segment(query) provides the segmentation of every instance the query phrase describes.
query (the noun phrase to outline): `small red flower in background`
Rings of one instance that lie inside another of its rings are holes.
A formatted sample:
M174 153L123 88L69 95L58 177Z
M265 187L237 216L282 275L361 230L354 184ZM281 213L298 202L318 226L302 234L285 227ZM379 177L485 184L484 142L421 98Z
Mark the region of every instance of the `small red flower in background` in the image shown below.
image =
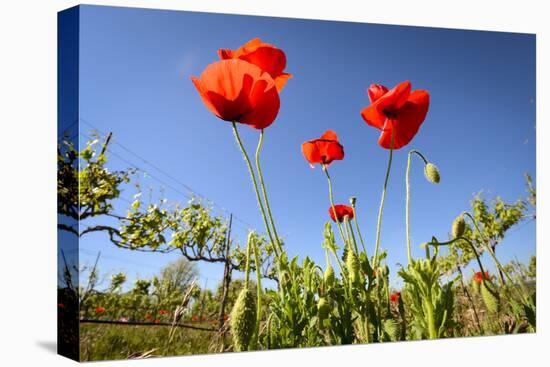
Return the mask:
M96 307L95 311L96 315L98 315L103 313L107 310L103 307L97 306L99 307Z
M335 160L342 160L344 157L344 147L338 142L338 138L335 132L331 130L327 130L319 139L308 141L302 144L302 153L311 166L315 164L330 165Z
M384 86L377 84L370 85L368 92L371 105L362 110L361 115L368 124L382 131L378 142L381 147L388 149L399 149L406 145L414 138L425 118L428 111L430 98L428 92L424 90L418 90L411 92L411 83L406 81L389 90ZM394 140L392 145L392 135Z
M63 303L58 303L58 308L63 309L67 308L66 307Z
M401 296L401 292L395 292L390 295L390 301L393 302L398 302Z
M484 278L488 280L490 279L490 273L486 271L484 275L482 272L476 272L474 275L473 280L478 283L481 283L483 279Z
M199 321L199 317L197 315L193 315L191 319L193 321Z
M168 314L170 312L167 310L163 309L159 311L159 314L162 315Z
M280 92L288 80L292 75L284 72L286 65L286 55L282 50L270 44L262 42L259 38L256 38L251 40L236 50L224 49L220 49L218 53L221 60L234 59L240 59L256 65L265 72L267 72L274 80L278 91Z
M195 77L191 78L204 103L209 110L222 120L243 123L257 129L262 129L271 125L277 116L280 106L280 101L275 82L271 76L255 65L240 59L231 59L216 62L207 66L199 78Z
M347 216L349 220L353 219L354 215L354 210L351 206L343 205L339 205L334 205L334 210L335 208L336 216L334 213L332 206L328 209L330 217L334 221L338 220L338 222L343 222L346 216Z
M155 319L154 323L157 324L161 323L160 322L160 319Z
M223 318L225 322L226 321L229 319L229 315L225 314L224 314Z
M205 316L201 316L201 321L206 321L207 319L207 317Z
M148 313L148 314L145 315L145 319L148 320L152 320L153 318L153 316L152 315Z

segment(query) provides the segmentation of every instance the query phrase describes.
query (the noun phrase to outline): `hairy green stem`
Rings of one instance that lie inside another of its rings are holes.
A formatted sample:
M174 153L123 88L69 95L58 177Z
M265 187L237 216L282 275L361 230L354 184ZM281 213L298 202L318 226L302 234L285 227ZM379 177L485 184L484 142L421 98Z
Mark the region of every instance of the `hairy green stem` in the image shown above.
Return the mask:
M347 242L344 233L342 229L341 224L338 219L337 213L335 207L333 196L333 190L332 185L331 178L328 171L328 166L324 165L323 164L322 168L326 175L328 181L329 193L329 197L331 205L332 210L334 215L335 221L339 230L341 238L344 243L344 247L345 246Z
M502 286L506 286L503 277L502 279L502 274L504 274L510 284L514 285L514 289L518 292L518 294L524 303L528 304L530 303L523 293L512 279L508 273L504 268L496 256L488 242L489 239L481 232L476 221L470 213L466 212L465 211L464 215L468 216L474 225L480 236L484 237L487 243L484 242L486 248L489 253L494 261L497 267L500 271L499 274L501 278L501 282Z
M241 150L245 159L252 181L258 203L262 216L267 233L270 240L273 245L275 250L275 254L277 255L277 250L268 222L264 206L261 199L259 191L258 186L254 172L250 159L242 142L235 122L232 122L233 132L236 139L237 143Z
M264 129L261 129L260 136L257 148L255 157L257 170L258 172L258 176L260 183L263 195L263 197L268 216L276 243L279 250L282 252L282 248L279 237L277 233L276 228L270 206L266 189L260 164L260 159L259 159L261 148L263 143Z
M256 269L257 293L257 313L256 328L255 335L257 341L259 339L260 323L261 323L262 299L261 276L261 265L258 246L255 241L253 247L254 252L254 256Z
M245 271L245 286L244 284L245 289L247 289L249 284L250 264L250 259L252 243L254 240L254 232L249 232L247 240L246 256Z
M406 182L406 231L407 251L408 263L410 264L412 261L411 245L410 234L410 168L412 155L416 154L423 159L424 163L427 164L428 162L424 156L419 152L415 150L411 150L408 154L405 182Z
M354 222L362 247L362 248L364 252L368 259L368 256L362 234L361 233L360 228L358 224L357 213L355 205L355 202L352 206L354 211Z
M350 244L353 243L356 254L360 254L359 253L355 236L351 223L348 216L346 216L345 219L345 223L347 230L348 235L348 239L350 242Z
M378 265L378 256L380 241L380 237L382 217L383 210L384 206L387 187L388 182L391 168L393 153L393 148L394 138L392 133L390 148L389 158L383 187L380 205L378 215L376 234L376 238L374 256L373 265L375 269Z
M480 270L484 275L486 273L485 272L479 256L475 247L472 242L468 239L464 237L457 237L449 241L443 242L434 241L427 243L435 247L450 245L455 242L462 240L466 242L471 248L475 256L479 266ZM426 248L428 248L427 245Z

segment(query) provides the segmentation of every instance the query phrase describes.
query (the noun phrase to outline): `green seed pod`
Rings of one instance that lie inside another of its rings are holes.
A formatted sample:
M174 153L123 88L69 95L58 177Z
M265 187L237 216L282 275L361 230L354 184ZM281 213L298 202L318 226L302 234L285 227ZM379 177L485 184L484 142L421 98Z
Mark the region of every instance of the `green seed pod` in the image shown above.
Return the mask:
M428 181L432 183L439 183L440 181L440 174L438 169L435 165L431 163L427 163L425 166L425 171L424 169L425 176Z
M333 269L331 265L329 263L324 273L324 284L325 284L327 288L329 288L333 286L335 281L335 274Z
M235 351L246 351L253 337L256 321L256 303L252 290L246 289L242 289L235 303L231 313L230 325L232 334Z
M466 228L466 224L463 215L459 215L453 222L452 227L452 234L453 238L461 237L464 233Z
M488 281L483 281L480 286L481 294L483 300L487 309L491 313L496 313L499 311L500 305L498 294L493 288Z
M354 251L352 249L348 249L346 260L346 266L348 273L350 282L355 283L359 281L360 279L360 263L358 258Z
M323 321L327 319L328 316L330 311L330 307L325 297L320 297L317 304L318 313L318 317L321 325L323 325Z

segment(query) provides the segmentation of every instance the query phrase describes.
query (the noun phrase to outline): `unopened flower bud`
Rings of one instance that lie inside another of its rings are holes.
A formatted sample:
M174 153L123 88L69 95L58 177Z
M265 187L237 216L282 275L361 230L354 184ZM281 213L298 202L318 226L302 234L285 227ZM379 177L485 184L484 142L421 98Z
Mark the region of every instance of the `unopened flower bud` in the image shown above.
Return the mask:
M459 215L453 222L452 227L452 234L453 238L461 237L464 233L466 228L466 224L463 215Z
M318 313L318 317L321 324L322 325L323 325L323 321L328 317L330 311L330 307L326 299L327 298L321 297L318 302L317 305Z
M357 199L355 196L353 196L349 198L350 205L353 207L355 207Z
M432 183L439 183L440 181L440 174L438 169L435 165L431 163L427 163L425 166L425 171L424 169L425 176L428 181Z
M347 253L346 264L347 270L349 275L349 279L351 283L355 283L360 280L360 265L358 257L352 249L349 249Z
M235 303L231 313L230 324L231 330L233 337L233 343L236 351L246 351L252 339L254 333L256 321L256 302L252 291L246 288L243 288L240 293Z
M331 265L329 264L326 269L324 273L324 282L327 287L331 287L334 285L335 279L335 274L333 269Z
M487 309L491 313L497 313L500 308L500 301L497 293L489 282L484 280L480 285L481 291L481 295Z

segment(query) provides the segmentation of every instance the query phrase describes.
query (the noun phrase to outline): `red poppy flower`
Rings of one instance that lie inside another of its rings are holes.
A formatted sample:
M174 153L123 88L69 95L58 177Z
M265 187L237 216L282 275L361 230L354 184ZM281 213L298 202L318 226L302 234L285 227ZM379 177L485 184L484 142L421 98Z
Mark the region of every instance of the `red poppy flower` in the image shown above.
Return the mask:
M103 313L107 310L103 307L98 306L95 311L96 315L98 315Z
M283 71L286 66L286 58L285 54L281 49L277 48L270 44L264 43L258 38L255 38L245 44L236 50L224 49L220 49L218 53L221 60L232 59L240 59L256 65L269 74L274 80L278 91L281 91L288 79L289 79L293 76Z
M392 148L392 134L393 136L393 149L399 149L408 144L414 137L425 119L429 106L429 93L424 90L418 90L411 92L411 83L408 81L404 81L389 91L385 86L374 84L369 87L368 93L372 104L362 110L361 115L368 124L382 131L378 143L384 148L388 149Z
M200 318L196 315L193 315L192 317L192 321L198 321L199 319Z
M354 216L354 210L352 207L345 205L335 205L334 208L336 212L336 216L335 217L334 212L332 206L328 209L330 217L335 222L337 217L339 223L345 220L346 215L350 221Z
M168 314L170 312L167 310L163 309L159 311L159 314L162 315Z
M401 296L401 292L395 292L390 295L390 301L393 302L398 302L398 301Z
M66 307L63 303L58 303L58 308L63 309L67 308Z
M490 273L486 271L484 275L482 272L476 272L474 275L473 280L478 283L481 283L484 277L486 280L490 279Z
M273 79L268 73L262 71L258 66L239 59L230 59L216 62L207 66L199 78L195 77L191 78L204 103L209 110L222 120L239 122L257 129L267 128L275 119L278 113L280 105L279 95Z
M146 320L151 320L153 318L151 314L146 314L145 317Z
M319 139L308 141L302 144L302 152L307 161L309 162L312 167L316 164L330 165L334 160L342 160L344 157L344 147L338 142L338 138L335 132L331 130L327 130Z
M159 324L160 323L160 319L155 319L154 323Z

